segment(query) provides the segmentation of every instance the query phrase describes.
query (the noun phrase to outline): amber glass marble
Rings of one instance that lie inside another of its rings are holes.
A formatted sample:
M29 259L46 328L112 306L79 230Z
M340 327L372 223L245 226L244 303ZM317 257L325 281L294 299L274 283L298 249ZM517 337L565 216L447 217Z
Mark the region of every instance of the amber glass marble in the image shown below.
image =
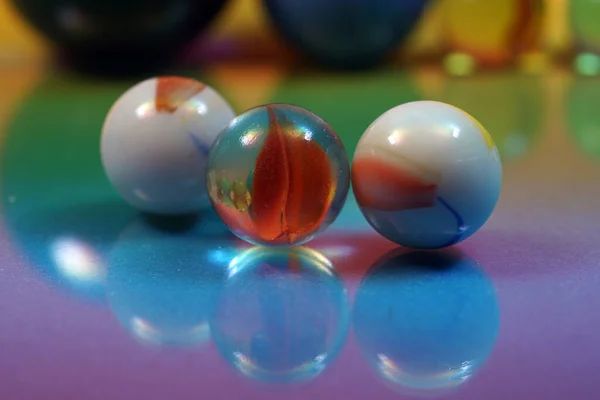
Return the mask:
M297 245L309 241L326 228L336 219L345 201L349 187L349 164L343 144L334 130L322 119L309 111L299 107L285 104L270 104L251 109L234 119L218 137L210 152L207 173L208 192L214 209L235 235L253 244L273 246Z
M444 43L446 52L444 63L448 72L453 75L466 75L478 69L483 69L504 67L520 61L526 64L528 56L532 56L540 52L540 47L543 17L543 0L442 0L443 30Z

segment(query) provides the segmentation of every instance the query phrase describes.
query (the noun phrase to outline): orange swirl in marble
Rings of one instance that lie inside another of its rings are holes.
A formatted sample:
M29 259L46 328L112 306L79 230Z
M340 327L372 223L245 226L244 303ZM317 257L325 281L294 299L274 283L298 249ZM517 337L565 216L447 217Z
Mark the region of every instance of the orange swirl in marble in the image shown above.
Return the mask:
M191 79L172 76L162 77L157 79L157 84L155 102L155 107L158 112L173 113L183 104L202 91L205 87L204 83Z
M364 156L354 159L352 170L352 182L357 202L363 206L384 211L395 211L430 207L434 206L436 199L437 181L440 179L439 175L411 163L407 159L402 159L402 165L395 165L372 156Z
M294 131L296 127L282 116L278 116L273 108L267 107L269 122L267 136L263 147L257 157L252 188L252 205L250 211L250 216L255 232L261 239L271 241L281 239L292 245L297 238L312 234L319 228L325 218L333 199L336 183L332 174L330 162L326 153L314 140L308 139L300 132Z

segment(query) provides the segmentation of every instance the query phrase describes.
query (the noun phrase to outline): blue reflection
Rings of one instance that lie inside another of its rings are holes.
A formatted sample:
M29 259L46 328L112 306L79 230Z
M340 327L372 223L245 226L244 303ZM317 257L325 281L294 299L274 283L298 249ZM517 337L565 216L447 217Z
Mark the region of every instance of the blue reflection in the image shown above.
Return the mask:
M289 249L268 249L257 247L237 255L229 264L227 279L219 297L211 323L213 339L222 354L231 365L243 374L257 380L271 382L292 382L310 379L321 373L337 355L346 339L350 319L349 302L346 291L331 263L325 256L311 249L300 247Z
M470 378L482 365L491 353L497 339L500 321L500 311L494 287L490 279L475 261L456 249L434 252L408 252L394 250L376 262L362 281L357 292L353 314L353 325L358 343L365 357L377 373L395 390L404 394L419 395L429 395L447 391L460 385Z
M113 190L105 175L100 161L99 146L101 126L107 112L114 101L130 83L125 81L116 83L86 81L67 76L48 76L23 100L7 125L0 160L0 201L3 209L4 225L19 254L15 261L21 268L30 267L47 279L69 293L94 301L103 301L105 297L106 264L104 256L120 232L136 215L136 211L124 203Z
M119 232L135 215L135 211L125 205L104 203L71 204L43 206L42 200L34 202L26 198L21 205L10 208L5 211L7 229L15 242L23 253L23 259L28 261L32 267L42 273L47 279L73 293L95 301L103 300L105 296L106 264L105 254L114 242Z
M165 346L201 346L210 339L209 317L214 309L216 298L227 272L227 266L244 245L230 234L214 213L206 213L200 221L173 218L157 221L141 217L125 229L107 256L108 274L107 278L108 300L113 313L125 329L134 337L143 343Z

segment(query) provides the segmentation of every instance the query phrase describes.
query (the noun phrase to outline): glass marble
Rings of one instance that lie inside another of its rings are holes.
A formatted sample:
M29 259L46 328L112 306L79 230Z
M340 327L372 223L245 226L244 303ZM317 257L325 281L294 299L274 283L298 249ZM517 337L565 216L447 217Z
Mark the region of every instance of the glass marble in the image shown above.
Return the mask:
M111 0L96 1L92 0L12 0L6 3L13 7L47 39L57 45L61 53L66 53L67 57L61 57L61 62L66 58L77 67L81 67L86 71L115 74L120 74L124 72L138 74L142 71L163 69L173 61L173 57L189 45L210 23L224 7L228 0L131 0L127 1Z
M528 55L534 55L540 51L543 16L543 5L541 0L445 0L441 2L443 19L442 26L444 41L444 46L447 53L444 61L448 73L456 75L466 75L472 73L477 67L486 68L504 67L516 61L527 62ZM531 56L529 61L535 61Z
M132 87L117 100L107 116L102 130L101 147L102 162L109 180L122 197L133 206L142 211L158 214L183 214L197 212L209 206L206 190L206 165L210 147L220 132L235 116L231 106L217 91L197 80L173 76L165 76L146 80Z
M429 0L304 0L264 0L265 8L273 24L288 42L320 64L341 68L360 68L371 67L379 63L396 50L401 42L405 40L417 25L425 10Z
M240 115L229 124L218 137L210 151L207 172L207 182L209 197L215 210L235 235L253 244L273 246L299 245L310 240L329 226L337 217L345 201L349 189L350 169L344 146L336 133L324 120L307 110L296 106L281 104L268 104L251 109Z
M498 150L490 135L480 123L467 113L451 105L433 101L415 101L398 106L384 113L369 126L359 141L353 158L352 179L354 194L363 214L372 227L389 240L407 247L425 249L440 248L453 245L472 235L486 222L496 205L501 190L502 168Z
M582 153L595 159L600 161L600 115L597 109L597 105L600 101L600 81L597 79L592 79L581 77L576 79L572 79L569 88L568 94L565 98L565 103L562 108L565 114L564 118L567 122L567 126L574 143Z
M573 38L576 54L574 62L574 66L577 72L585 76L594 76L600 74L600 26L597 19L600 18L600 3L594 0L572 0L570 3L570 22L573 34Z

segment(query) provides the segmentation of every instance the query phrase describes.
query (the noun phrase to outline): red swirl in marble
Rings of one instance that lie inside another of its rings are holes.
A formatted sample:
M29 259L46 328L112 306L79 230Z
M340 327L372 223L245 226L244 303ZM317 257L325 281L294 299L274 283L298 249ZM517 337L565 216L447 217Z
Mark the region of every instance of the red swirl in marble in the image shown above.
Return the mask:
M252 193L253 204L250 215L257 234L263 239L270 240L286 237L289 244L293 244L296 236L310 234L320 226L332 201L331 193L335 187L330 164L325 152L316 142L305 140L303 136L286 134L284 130L294 128L286 123L281 124L274 110L268 106L269 125L266 141L257 158Z

